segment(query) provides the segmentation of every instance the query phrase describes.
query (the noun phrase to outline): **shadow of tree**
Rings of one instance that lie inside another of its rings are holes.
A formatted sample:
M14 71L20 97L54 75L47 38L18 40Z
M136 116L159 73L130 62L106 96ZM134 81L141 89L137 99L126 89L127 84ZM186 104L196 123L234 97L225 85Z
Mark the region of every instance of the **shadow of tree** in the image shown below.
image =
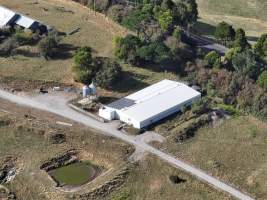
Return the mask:
M145 87L149 85L138 79L144 79L147 77L144 75L137 75L133 73L129 72L122 72L122 77L117 83L113 85L112 90L122 93L129 93L133 92L137 90L143 89Z
M206 34L206 36L210 35L208 36L213 36L215 32L216 27L210 24L205 23L200 21L197 21L192 28L192 29L194 32L205 36Z
M73 56L75 52L79 47L75 46L71 44L62 43L64 44L59 44L57 48L55 55L54 53L53 59L57 59L62 60L69 59L69 58L73 57Z
M108 96L100 96L98 99L99 102L103 104L108 104L113 102L119 99L120 98Z
M248 41L257 42L257 41L259 38L260 37L251 36L247 36L247 39Z
M27 57L33 57L31 58L35 57L39 57L41 55L37 52L32 52L28 50L22 49L16 49L14 52L14 54L21 55Z

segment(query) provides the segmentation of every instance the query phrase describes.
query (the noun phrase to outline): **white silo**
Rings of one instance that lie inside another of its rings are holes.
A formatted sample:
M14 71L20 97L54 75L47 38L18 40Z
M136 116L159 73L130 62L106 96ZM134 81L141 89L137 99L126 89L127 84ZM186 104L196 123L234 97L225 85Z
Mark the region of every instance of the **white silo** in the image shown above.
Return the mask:
M94 82L92 82L89 86L90 91L91 95L94 95L95 96L97 92L96 85L95 87Z
M84 98L88 96L89 94L90 96L90 88L86 85L84 85L83 88L83 96Z

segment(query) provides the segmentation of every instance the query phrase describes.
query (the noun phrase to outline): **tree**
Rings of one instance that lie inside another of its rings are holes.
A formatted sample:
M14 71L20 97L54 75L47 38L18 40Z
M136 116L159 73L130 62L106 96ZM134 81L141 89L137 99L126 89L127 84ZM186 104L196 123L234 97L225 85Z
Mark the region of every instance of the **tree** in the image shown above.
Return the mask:
M174 19L174 25L178 25L186 28L193 24L197 21L198 17L198 11L197 4L195 0L179 0L181 1L176 1L175 6L172 7L172 11Z
M110 88L117 81L121 74L121 68L119 64L113 60L110 59L105 57L97 57L93 58L92 55L92 49L89 47L83 47L79 49L78 49L76 53L75 52L74 60L75 64L72 69L74 73L74 76L75 80L81 82L85 84L88 84L94 80L97 85L104 88Z
M217 52L213 51L209 52L204 58L204 62L206 66L207 65L209 67L221 68L220 67L221 62L221 58L220 56Z
M232 59L232 62L234 69L238 72L248 76L253 79L257 79L258 76L261 71L262 67L262 65L261 64L257 62L255 54L250 50L248 49L245 51L235 55Z
M83 47L79 49L78 49L76 53L75 52L74 61L75 63L72 69L75 75L74 74L74 79L85 84L87 84L91 82L94 76L95 69L93 63L92 65L93 60L92 55L92 49L89 47Z
M257 84L259 85L267 91L267 70L263 71L259 77L258 76Z
M235 31L232 26L223 21L224 22L219 23L217 27L216 26L215 35L216 39L220 41L225 45L228 45L229 41L233 41L235 36Z
M171 0L162 0L161 5L160 6L162 10L169 10L173 8L173 6L175 6L174 2Z
M117 38L115 41L115 56L121 60L122 60L127 63L136 64L139 60L138 56L137 51L142 45L142 41L137 37L133 35L127 35L126 37L122 38Z
M257 43L255 45L254 50L256 54L262 57L267 56L267 34L263 34L257 41Z
M94 79L96 84L101 87L104 88L111 88L113 84L117 82L121 76L122 72L121 71L121 66L116 62L115 61L108 58L102 57L96 57L94 60L94 65L97 71L96 71Z
M138 8L130 12L127 16L123 18L122 23L122 25L126 26L129 29L137 32L137 33L138 38L140 34L143 33L145 37L146 35L146 31L150 24L154 21L153 10L153 6L150 4L144 4L143 7Z
M173 22L173 16L171 12L171 10L168 10L164 11L160 11L158 14L157 18L159 23L162 30L167 31L171 26Z
M245 32L244 30L240 28L241 29L237 29L235 37L234 45L232 45L236 48L241 48L241 50L246 50L244 49L250 48L250 44L248 42L246 37Z
M162 42L156 42L149 44L150 45L143 46L137 50L138 56L142 59L146 61L157 63L160 63L168 60L169 58L170 60L170 49Z

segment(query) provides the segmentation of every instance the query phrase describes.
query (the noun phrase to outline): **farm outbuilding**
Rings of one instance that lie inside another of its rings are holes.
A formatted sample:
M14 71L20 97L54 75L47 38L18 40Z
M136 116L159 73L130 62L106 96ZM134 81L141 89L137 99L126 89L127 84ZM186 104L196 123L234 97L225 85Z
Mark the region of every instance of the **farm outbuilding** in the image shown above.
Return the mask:
M42 23L31 18L15 12L7 8L0 6L0 28L2 28L6 26L20 26L20 27L34 31L39 30L41 34L47 32L47 26L43 25Z
M20 26L21 27L28 29L35 30L37 30L39 26L39 22L26 16L22 15L21 15L15 20L15 24Z
M2 28L9 25L14 22L17 18L18 17L16 13L6 8L0 6L0 28Z
M146 127L164 118L181 110L182 107L191 105L193 102L201 98L201 94L199 92L184 84L179 82L168 80L163 80L142 90L100 108L99 113L100 116L108 120L118 119L139 129Z

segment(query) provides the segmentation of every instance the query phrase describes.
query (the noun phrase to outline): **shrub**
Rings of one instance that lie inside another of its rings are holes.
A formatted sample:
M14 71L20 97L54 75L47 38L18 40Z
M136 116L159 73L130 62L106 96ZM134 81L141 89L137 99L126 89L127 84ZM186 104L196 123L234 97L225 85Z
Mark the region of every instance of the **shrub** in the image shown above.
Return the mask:
M182 32L180 28L178 27L176 27L173 32L172 35L178 42L181 42L182 36Z
M161 28L163 31L167 31L171 26L173 23L173 16L171 12L171 10L167 10L165 11L161 11L157 14L157 18Z
M191 107L191 109L192 113L197 114L202 114L208 111L209 109L209 105L208 107L209 103L208 100L207 100L203 98L194 102L193 103Z
M18 47L19 45L16 39L17 38L12 37L7 39L0 45L0 56L10 56L12 52L12 50Z
M17 29L14 35L14 36L18 42L20 46L21 45L27 45L32 43L33 41L33 33L30 31L25 31L21 29Z
M257 84L261 86L262 87L267 91L267 70L265 70L265 72L264 70L258 78L257 83Z
M213 51L211 52L209 52L204 58L204 62L206 66L211 67L220 68L221 61L221 57L220 56L217 52Z

